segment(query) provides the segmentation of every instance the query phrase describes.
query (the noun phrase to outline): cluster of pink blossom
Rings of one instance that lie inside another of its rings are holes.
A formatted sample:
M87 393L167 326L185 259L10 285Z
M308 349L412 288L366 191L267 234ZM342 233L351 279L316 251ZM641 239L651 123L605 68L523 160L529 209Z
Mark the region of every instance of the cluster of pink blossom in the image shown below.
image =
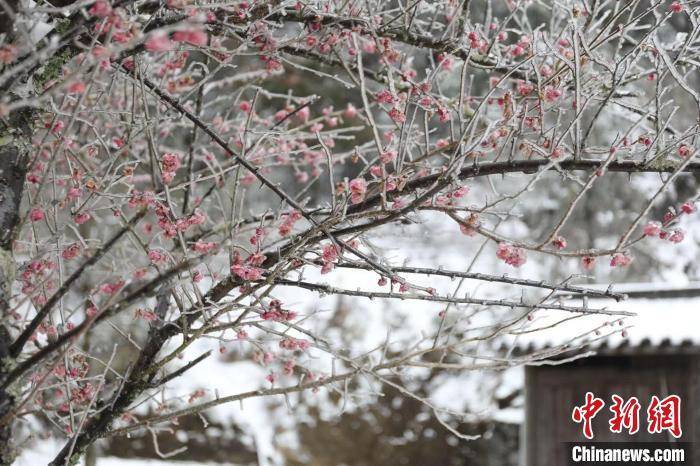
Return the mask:
M292 351L297 350L304 351L310 347L310 343L308 340L292 338L291 336L280 341L279 347L283 349Z
M98 288L99 292L106 295L114 295L125 286L125 281L119 280L115 282L108 282L101 284Z
M90 369L86 356L77 352L70 352L67 361L68 367L62 363L55 366L51 372L49 379L56 384L53 389L39 392L36 397L37 404L44 410L52 412L67 413L71 407L76 408L83 406L91 401L95 391L94 385L85 379ZM36 377L41 377L42 373L37 373Z
M161 161L162 179L165 184L170 184L175 176L177 171L181 165L180 157L176 154L172 153L165 153L162 157Z
M294 224L302 218L302 214L296 210L286 214L281 215L281 223L278 229L279 235L283 237L288 236L291 232L294 226Z
M697 208L694 202L688 201L681 205L678 210L670 209L664 214L663 222L653 221L648 222L643 228L643 234L648 237L657 237L661 239L666 240L672 243L679 243L683 241L685 237L685 231L680 228L668 228L682 215L688 215L696 212Z
M203 254L208 254L212 252L217 250L218 246L217 242L206 242L202 240L198 240L193 244L191 246L192 250L198 253Z
M32 295L43 286L49 290L53 288L54 284L49 278L56 266L55 262L44 259L42 260L33 260L25 265L20 275L22 286L21 291L26 295ZM45 297L41 296L33 296L38 305L45 301Z
M168 257L167 253L165 251L158 249L152 249L148 251L148 257L151 263L153 264L157 264L166 261Z
M478 232L478 230L481 225L478 214L474 213L471 213L464 222L459 223L461 233L467 236L474 237Z
M247 282L261 280L263 277L263 269L259 267L264 263L266 256L260 253L252 254L244 261L241 257L239 252L235 251L232 257L232 264L230 268L230 272Z
M173 220L174 216L168 206L163 203L155 203L155 213L158 219L158 225L164 233L167 238L172 238L176 237L178 232L185 232L190 228L197 225L201 225L206 221L206 217L201 209L196 209L191 215Z
M367 190L367 181L363 178L353 178L349 183L350 195L351 201L354 205L360 203L364 200Z
M293 320L297 317L297 313L293 311L285 310L282 308L282 304L279 300L275 299L268 304L268 309L262 312L261 316L263 320L267 320L281 322L285 322Z
M625 267L632 263L632 257L625 252L621 252L619 253L615 253L612 257L610 263L610 267Z
M79 243L73 243L62 251L61 256L64 260L71 260L76 258L81 252L81 248Z
M515 246L509 243L501 242L498 246L496 253L497 257L502 260L507 264L515 267L519 267L525 263L527 259L526 255L525 250L520 247Z
M329 244L323 247L321 257L322 264L321 273L324 274L328 273L334 269L335 264L338 259L340 251L339 247L334 244Z

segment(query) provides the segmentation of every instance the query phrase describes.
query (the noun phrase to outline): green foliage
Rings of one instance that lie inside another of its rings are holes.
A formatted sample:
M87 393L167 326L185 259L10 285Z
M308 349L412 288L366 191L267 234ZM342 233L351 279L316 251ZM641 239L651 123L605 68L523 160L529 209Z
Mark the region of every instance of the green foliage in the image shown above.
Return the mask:
M40 71L34 75L34 85L37 92L41 92L46 84L50 81L56 79L61 76L63 67L73 56L73 54L70 49L65 49L60 51L45 64Z

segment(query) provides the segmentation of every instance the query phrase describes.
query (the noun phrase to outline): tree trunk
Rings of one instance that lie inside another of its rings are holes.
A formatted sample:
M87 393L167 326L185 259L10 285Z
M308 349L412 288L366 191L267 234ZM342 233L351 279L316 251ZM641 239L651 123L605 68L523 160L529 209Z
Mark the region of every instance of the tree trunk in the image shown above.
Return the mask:
M85 462L84 466L96 466L97 464L98 453L97 450L97 445L93 443L87 449L85 455Z
M26 161L22 150L18 145L10 144L0 147L0 319L0 381L11 368L13 362L10 357L8 349L10 342L10 333L5 323L9 320L11 290L14 279L15 266L12 251L13 240L19 221L19 213L26 171ZM0 464L11 464L15 456L15 452L11 441L12 431L12 422L5 418L13 409L15 399L10 390L0 390Z

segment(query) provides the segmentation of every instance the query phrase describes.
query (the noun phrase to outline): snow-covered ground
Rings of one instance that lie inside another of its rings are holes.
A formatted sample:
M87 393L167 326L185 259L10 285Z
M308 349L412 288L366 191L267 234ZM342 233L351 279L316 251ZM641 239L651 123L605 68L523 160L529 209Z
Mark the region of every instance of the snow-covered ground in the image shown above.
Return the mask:
M62 446L58 442L46 440L34 443L31 448L26 448L13 464L16 466L38 466L48 464L55 456ZM170 466L174 465L181 466L205 466L209 465L226 466L236 466L232 463L208 463L185 461L164 460L142 459L130 459L111 457L100 457L97 461L97 466ZM85 464L82 460L78 465L82 466Z

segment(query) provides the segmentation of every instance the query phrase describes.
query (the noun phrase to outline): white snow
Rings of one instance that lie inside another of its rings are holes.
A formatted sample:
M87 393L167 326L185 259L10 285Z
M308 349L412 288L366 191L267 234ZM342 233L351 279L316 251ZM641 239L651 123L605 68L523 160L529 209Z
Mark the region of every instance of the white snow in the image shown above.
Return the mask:
M52 461L57 453L63 445L55 440L45 440L32 443L29 447L24 449L19 457L15 460L14 466L34 466L45 465ZM97 461L97 466L171 466L175 465L180 466L236 466L232 463L206 463L190 461L159 460L151 459L134 459L110 457L99 457ZM85 464L84 459L78 464L82 466Z
M589 306L604 307L610 310L621 310L633 312L635 316L625 317L614 317L603 315L587 315L569 319L573 315L557 311L536 312L534 320L523 328L529 330L540 329L536 332L526 333L511 337L510 342L523 348L528 347L535 349L565 344L580 345L588 342L593 349L604 343L613 348L623 344L634 347L646 340L652 345L660 345L665 339L675 346L685 342L700 344L700 336L697 331L700 324L700 298L679 298L677 299L631 299L621 302L598 300L590 300ZM549 327L558 322L557 326ZM600 334L596 335L596 329Z

